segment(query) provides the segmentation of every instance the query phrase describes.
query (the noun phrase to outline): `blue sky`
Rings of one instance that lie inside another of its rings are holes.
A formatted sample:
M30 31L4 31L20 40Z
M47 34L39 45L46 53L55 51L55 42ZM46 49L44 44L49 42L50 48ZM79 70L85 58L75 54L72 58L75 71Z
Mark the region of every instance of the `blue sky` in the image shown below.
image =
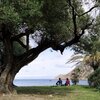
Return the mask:
M69 72L74 68L73 65L74 64L66 64L66 63L71 56L72 54L73 56L73 51L72 51L69 49L65 49L63 53L63 55L61 55L60 51L55 51L50 48L46 50L41 53L36 59L26 66L23 67L16 76L17 79L24 79L22 78L28 79L26 78L33 79L45 79L50 78L50 79L54 78L60 74L65 74Z

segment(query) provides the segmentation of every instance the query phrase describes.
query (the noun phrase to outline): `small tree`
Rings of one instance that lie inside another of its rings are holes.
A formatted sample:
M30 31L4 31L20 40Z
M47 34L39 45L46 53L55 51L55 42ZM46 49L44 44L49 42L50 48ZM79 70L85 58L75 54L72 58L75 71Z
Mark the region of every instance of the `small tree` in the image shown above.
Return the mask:
M76 85L79 81L79 73L80 69L79 68L75 70L72 74L71 80L74 85Z

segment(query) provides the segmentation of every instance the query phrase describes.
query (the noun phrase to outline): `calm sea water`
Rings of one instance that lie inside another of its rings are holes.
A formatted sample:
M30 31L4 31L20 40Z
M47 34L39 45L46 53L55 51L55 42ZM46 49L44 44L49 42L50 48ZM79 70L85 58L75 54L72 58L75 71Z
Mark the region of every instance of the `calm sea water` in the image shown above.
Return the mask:
M57 81L56 79L15 79L13 83L17 86L55 86ZM88 85L88 82L85 80L80 80L78 84L81 85ZM65 82L65 80L63 80L63 85ZM72 83L71 84L72 86Z

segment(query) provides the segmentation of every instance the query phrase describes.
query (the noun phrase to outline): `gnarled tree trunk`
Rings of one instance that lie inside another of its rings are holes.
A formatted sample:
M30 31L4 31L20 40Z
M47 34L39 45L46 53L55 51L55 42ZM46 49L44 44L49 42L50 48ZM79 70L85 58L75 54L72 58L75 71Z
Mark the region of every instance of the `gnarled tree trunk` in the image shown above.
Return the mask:
M13 77L12 72L8 72L4 71L6 72L1 73L0 80L0 93L3 94L3 93L6 94L15 94L16 93L16 89L15 91L13 83L14 75Z
M11 40L11 34L7 28L5 24L3 24L2 27L2 33L3 41L2 42L4 46L3 45L3 50L4 56L3 63L0 67L0 93L2 94L3 93L7 94L11 94L15 92L13 88L13 83L14 75L11 74L13 74L12 70L13 72L12 68L13 70L14 61L13 48L13 44Z

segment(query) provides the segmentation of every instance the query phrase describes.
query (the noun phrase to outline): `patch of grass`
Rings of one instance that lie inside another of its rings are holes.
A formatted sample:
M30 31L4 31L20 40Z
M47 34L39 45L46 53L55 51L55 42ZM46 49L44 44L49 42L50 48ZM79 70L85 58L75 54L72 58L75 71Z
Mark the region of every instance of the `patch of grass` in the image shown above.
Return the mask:
M20 94L44 94L42 95L46 94L50 95L48 94L52 94L59 95L57 94L64 95L68 90L68 92L71 91L72 88L67 88L63 86L58 86L60 87L54 86L36 86L32 87L17 87L16 89L19 95Z
M19 95L20 94L25 94L29 95L27 94L31 95L29 94L33 95L34 94L40 96L48 96L48 99L43 99L46 100L100 100L100 92L98 91L96 90L98 89L87 87L89 86L68 86L70 87L62 86L35 86L33 87L16 87L16 89Z

